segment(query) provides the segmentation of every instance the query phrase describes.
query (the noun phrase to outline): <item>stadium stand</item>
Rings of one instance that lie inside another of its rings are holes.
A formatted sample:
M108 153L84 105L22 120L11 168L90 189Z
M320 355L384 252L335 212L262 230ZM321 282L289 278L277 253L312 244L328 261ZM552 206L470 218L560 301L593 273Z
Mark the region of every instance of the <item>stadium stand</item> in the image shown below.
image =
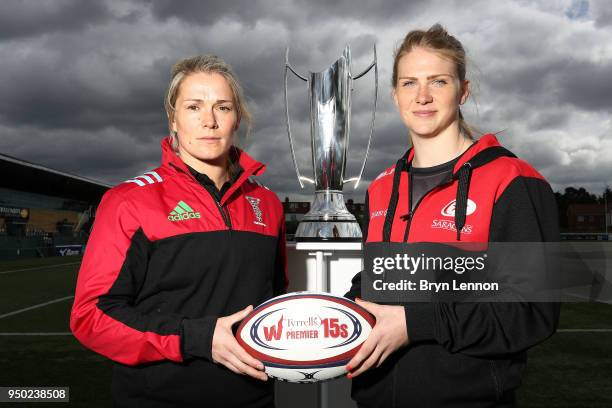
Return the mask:
M102 196L111 186L103 183L36 164L0 153L0 172L4 175L0 182L0 260L51 256L82 253L95 214L95 210Z

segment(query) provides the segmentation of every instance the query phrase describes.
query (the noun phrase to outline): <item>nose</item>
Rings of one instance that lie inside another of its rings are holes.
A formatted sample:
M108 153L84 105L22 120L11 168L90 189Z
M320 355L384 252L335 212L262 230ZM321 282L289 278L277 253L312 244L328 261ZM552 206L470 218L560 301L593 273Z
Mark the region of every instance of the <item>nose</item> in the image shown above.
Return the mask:
M201 119L203 127L208 128L214 129L218 128L218 124L213 110L211 109L209 110L203 110L202 113L202 119Z
M419 86L417 95L416 100L416 102L420 104L424 104L432 102L432 97L428 87L426 86Z

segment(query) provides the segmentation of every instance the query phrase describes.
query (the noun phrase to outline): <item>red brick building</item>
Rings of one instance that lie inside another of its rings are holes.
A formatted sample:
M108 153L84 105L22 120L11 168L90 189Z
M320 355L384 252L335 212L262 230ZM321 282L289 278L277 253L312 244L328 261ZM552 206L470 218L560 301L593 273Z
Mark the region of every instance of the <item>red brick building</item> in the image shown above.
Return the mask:
M581 232L589 232L598 233L606 231L606 227L611 231L610 224L610 204L604 216L604 204L595 203L597 204L570 204L567 211L568 223L568 232L576 233Z

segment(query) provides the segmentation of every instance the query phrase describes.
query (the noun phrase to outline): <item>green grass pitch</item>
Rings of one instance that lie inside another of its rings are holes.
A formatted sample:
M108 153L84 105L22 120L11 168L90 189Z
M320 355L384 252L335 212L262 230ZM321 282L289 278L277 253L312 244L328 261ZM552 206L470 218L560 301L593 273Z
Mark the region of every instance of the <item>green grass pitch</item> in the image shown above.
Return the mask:
M111 407L110 392L111 363L105 358L85 349L70 334L68 321L72 298L53 303L0 318L0 386L70 386L70 407ZM523 385L519 391L519 406L524 408L549 407L612 407L612 330L607 332L560 332L531 350ZM80 258L75 257L0 262L0 316L73 295ZM596 303L573 303L562 306L560 329L612 329L612 305ZM69 405L60 403L16 403L15 407L58 407ZM6 333L48 333L43 335L6 335ZM11 405L0 403L0 408Z

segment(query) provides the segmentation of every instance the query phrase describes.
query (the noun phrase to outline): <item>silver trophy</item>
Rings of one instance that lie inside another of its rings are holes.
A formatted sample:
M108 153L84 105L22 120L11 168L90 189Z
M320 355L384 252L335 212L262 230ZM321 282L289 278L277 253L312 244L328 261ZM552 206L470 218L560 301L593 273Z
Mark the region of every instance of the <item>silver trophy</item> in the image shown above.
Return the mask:
M361 230L355 217L347 210L344 200L342 190L345 183L354 182L354 188L357 188L365 167L373 133L377 101L378 77L376 50L374 45L374 60L363 72L354 76L351 71L351 59L350 48L347 44L341 57L322 72L309 72L308 78L299 74L289 63L289 49L286 50L285 71L285 103L288 134L293 161L300 186L304 188L304 181L315 185L315 196L310 210L299 224L295 236L297 241L360 241L362 236ZM374 67L375 77L374 103L366 152L358 177L345 178L345 171L349 142L352 81L362 77ZM297 163L292 139L287 96L287 79L289 70L299 78L308 83L310 112L313 178L302 176Z

